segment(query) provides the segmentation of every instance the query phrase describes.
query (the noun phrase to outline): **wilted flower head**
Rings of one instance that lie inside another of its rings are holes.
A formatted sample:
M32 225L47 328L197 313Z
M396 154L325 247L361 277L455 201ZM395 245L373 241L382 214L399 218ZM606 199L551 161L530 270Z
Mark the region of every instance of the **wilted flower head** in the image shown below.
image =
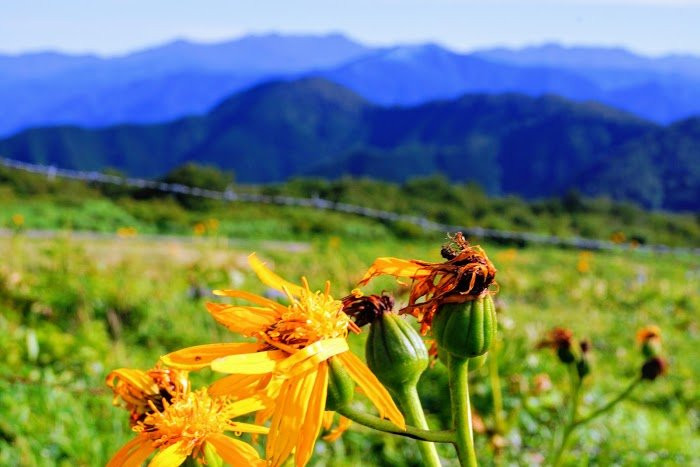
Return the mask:
M494 282L496 270L484 251L478 246L471 246L461 233L457 233L441 250L441 254L446 261L441 263L433 263L417 260L407 260L385 257L376 259L359 283L365 284L375 277L386 274L394 276L411 278L413 283L409 297L409 305L401 311L414 315L422 324L421 332L426 333L430 328L434 314L441 305L447 303L463 303L477 298L487 293L490 285Z
M354 319L354 324L360 327L373 322L384 313L392 312L394 307L394 299L391 294L385 293L365 296L358 289L354 289L351 294L341 299L343 306L343 311L349 316Z

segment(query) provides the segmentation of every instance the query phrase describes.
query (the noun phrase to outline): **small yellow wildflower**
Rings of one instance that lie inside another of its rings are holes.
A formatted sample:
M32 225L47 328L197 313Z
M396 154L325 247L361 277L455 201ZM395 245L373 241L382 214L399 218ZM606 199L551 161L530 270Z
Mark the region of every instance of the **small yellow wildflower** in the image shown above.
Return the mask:
M205 224L200 222L201 223L196 223L193 228L193 232L196 236L200 236L205 234L206 232L206 226Z
M170 403L164 401L162 411L152 406L152 411L132 428L138 435L122 447L108 463L108 467L141 465L154 452L158 451L148 466L179 466L190 456L196 459L203 459L205 448L212 448L224 461L236 466L261 466L265 463L260 459L256 450L245 442L226 436L224 432L266 434L267 428L256 425L231 421L232 418L263 409L264 404L261 398L251 398L235 401L228 397L212 396L204 389L188 392L176 398Z
M14 214L11 218L12 222L15 227L22 227L24 224L25 220L24 215L16 213L18 214Z

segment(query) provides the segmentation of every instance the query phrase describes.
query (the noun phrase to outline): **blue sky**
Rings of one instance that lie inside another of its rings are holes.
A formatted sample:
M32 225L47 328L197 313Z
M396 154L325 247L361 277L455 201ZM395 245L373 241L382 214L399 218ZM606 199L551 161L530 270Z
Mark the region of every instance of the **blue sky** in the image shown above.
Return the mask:
M112 55L165 42L175 38L186 38L207 42L237 37L247 33L275 32L306 33L343 32L360 41L379 45L433 41L464 51L492 45L520 46L553 41L569 44L623 46L635 51L655 55L672 52L700 54L700 0L391 0L105 0L0 0L0 52L14 53L47 49L74 52L91 52Z

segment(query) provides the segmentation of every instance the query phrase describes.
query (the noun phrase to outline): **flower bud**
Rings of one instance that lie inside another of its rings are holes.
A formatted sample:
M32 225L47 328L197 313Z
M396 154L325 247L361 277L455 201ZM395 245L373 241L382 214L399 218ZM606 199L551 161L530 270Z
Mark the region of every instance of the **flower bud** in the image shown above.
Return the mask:
M642 365L641 372L642 379L653 381L658 377L666 373L668 366L666 360L660 357L651 357Z
M587 375L590 373L590 365L588 359L584 357L582 357L576 364L577 372L579 376L580 379L582 379Z
M420 376L427 367L429 362L428 352L422 339L416 330L405 320L393 312L384 312L372 323L366 343L366 357L367 365L382 383L389 389L393 391L399 391L406 386L415 386Z
M650 325L642 328L637 332L637 340L640 345L642 353L646 358L650 358L658 356L661 352L661 331L658 326Z
M327 391L326 406L326 411L336 411L350 403L354 397L355 382L340 362L333 358L328 359L329 370L328 387Z
M567 364L573 363L577 360L574 352L573 339L573 332L569 329L557 327L549 331L547 337L538 343L537 348L551 348L555 350L558 357L561 362Z
M495 337L497 322L494 303L490 295L487 293L477 298L463 303L449 303L442 306L437 312L432 323L433 331L438 347L459 358L473 358L485 354L489 349Z

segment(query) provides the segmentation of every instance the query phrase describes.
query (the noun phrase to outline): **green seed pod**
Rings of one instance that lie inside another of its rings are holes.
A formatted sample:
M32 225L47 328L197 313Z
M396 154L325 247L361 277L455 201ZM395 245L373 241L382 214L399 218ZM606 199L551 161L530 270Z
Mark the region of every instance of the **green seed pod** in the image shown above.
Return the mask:
M584 379L583 378L590 373L590 364L586 358L582 358L577 362L576 366L578 374L580 379Z
M372 323L366 343L366 357L367 365L382 383L391 391L400 391L403 387L416 385L420 376L427 367L429 362L428 352L422 339L418 333L406 320L391 312L384 312Z
M354 396L355 382L340 362L337 359L332 358L328 359L329 369L328 387L326 402L326 410L331 411L336 411L340 408L345 406L351 402Z
M489 349L494 339L497 325L497 320L494 303L490 295L487 294L476 299L462 303L452 303L443 305L437 312L432 323L432 328L438 347L443 349L455 356L461 358L473 358L485 354Z

